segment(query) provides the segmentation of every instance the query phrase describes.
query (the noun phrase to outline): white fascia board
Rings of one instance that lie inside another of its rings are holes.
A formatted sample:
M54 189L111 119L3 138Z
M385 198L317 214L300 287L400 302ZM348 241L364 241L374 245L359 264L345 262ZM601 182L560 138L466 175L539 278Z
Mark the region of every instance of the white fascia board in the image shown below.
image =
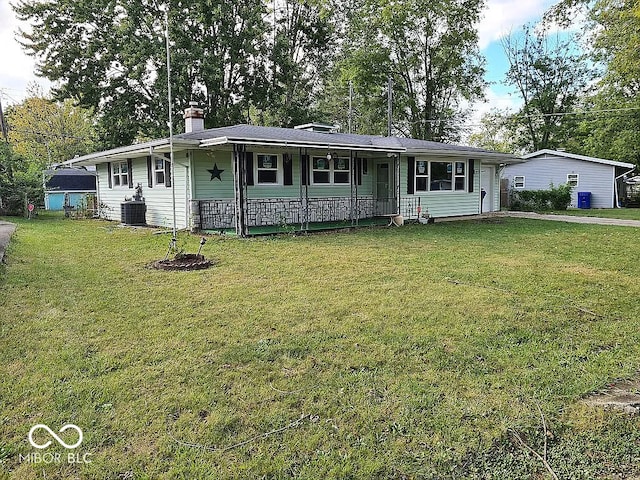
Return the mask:
M168 152L170 149L169 140L168 138L113 149L99 152L95 152L84 156L72 159L62 163L63 165L78 166L84 166L95 165L113 160L125 159L133 157L149 155L151 151ZM174 151L178 151L186 149L190 147L197 147L199 141L183 140L174 140Z
M603 164L624 168L633 168L635 164L593 157L586 156L562 151L558 151L547 149L544 149L525 155L521 158L526 159L536 158L545 155L550 155L556 157L561 157Z
M480 160L486 164L493 164L497 165L502 164L512 164L523 163L526 161L514 155L507 154L486 152L480 152L461 150L410 150L408 153L412 155L432 155L446 157L451 157Z
M272 140L245 138L236 138L220 137L218 138L202 141L200 145L203 148L227 144L237 144L291 148L305 148L335 150L355 150L375 152L386 152L403 153L407 150L403 147L389 147L370 145L347 144L337 143L332 143L320 144L312 142L300 142L302 141L291 142L279 140Z

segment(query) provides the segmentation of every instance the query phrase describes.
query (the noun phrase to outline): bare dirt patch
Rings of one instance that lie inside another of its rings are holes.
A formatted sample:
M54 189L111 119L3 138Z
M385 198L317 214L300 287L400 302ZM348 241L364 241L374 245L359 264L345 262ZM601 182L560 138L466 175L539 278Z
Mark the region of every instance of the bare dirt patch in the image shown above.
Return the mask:
M605 389L586 397L583 401L586 405L608 409L620 410L633 415L640 413L640 380L626 380L611 384Z

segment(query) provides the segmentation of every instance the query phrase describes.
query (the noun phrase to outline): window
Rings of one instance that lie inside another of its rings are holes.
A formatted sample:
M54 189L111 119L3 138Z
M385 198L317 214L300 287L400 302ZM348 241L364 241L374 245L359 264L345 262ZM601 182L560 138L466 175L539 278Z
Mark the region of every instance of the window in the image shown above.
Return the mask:
M576 187L578 186L578 182L579 176L578 174L567 174L567 183L569 186Z
M350 176L349 159L340 157L333 159L333 175L335 184L349 184L350 180Z
M277 154L257 154L257 163L256 168L257 184L280 184L279 176L279 159Z
M514 176L513 179L513 184L514 188L520 189L524 189L525 187L525 176Z
M164 159L160 158L155 158L154 165L154 174L155 184L165 184L165 163Z
M415 175L415 191L466 191L466 183L467 161L462 161L451 162L443 161L434 161L430 162L421 160L416 160Z
M452 164L449 162L430 162L431 174L430 189L431 191L450 190L452 189Z
M329 162L326 158L318 157L314 157L312 163L312 174L313 184L330 184L330 167Z
M112 174L113 186L129 186L129 179L128 162L114 162L112 165Z
M454 189L457 191L465 191L466 179L466 162L455 162L454 183Z
M428 162L424 161L416 161L416 184L415 191L427 191L428 181L429 176L428 175Z
M331 161L324 157L314 157L312 160L312 184L350 184L350 161L348 158L338 157L334 157Z

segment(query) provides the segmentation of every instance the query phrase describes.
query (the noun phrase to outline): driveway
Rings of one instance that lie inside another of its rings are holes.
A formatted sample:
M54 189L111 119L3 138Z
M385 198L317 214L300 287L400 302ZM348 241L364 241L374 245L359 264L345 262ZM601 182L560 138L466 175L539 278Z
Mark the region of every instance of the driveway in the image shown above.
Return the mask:
M11 223L0 221L0 262L3 262L4 255L6 248L9 243L10 239L16 228L16 225Z
M607 225L636 227L640 228L640 221L638 220L615 219L611 218L593 217L580 216L547 214L541 214L530 212L522 212L510 211L508 212L502 212L498 215L521 218L526 218L574 223Z

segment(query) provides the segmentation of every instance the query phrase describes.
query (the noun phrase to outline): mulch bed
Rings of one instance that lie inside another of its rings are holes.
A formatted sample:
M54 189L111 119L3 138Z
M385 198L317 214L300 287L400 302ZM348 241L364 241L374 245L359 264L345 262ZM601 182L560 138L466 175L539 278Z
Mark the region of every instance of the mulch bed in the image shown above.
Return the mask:
M154 261L150 266L150 267L163 270L174 270L185 271L206 269L216 264L212 261L207 259L202 255L192 254L181 254L172 259Z

